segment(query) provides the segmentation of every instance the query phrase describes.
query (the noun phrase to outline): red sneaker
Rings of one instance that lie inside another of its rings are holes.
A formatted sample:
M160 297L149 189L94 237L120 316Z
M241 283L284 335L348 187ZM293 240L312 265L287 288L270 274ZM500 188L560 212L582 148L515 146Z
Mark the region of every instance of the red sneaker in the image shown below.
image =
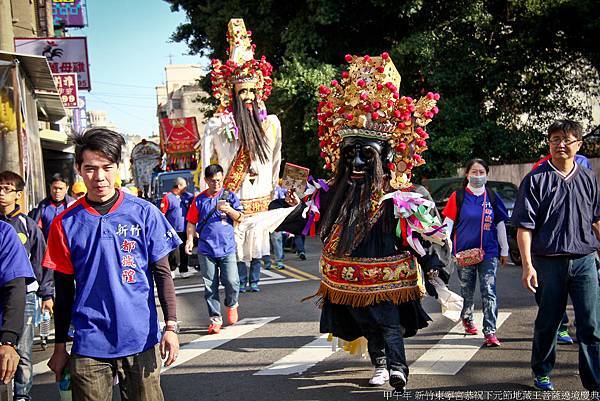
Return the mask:
M474 335L478 334L478 330L473 321L472 320L468 320L464 319L462 321L464 329L465 329L465 333L469 335Z
M499 340L497 338L494 332L489 334L486 334L485 337L484 345L487 347L497 347L501 346L501 344Z
M232 325L238 322L238 307L236 306L234 307L226 307L226 310L227 320L230 325Z
M220 332L222 324L218 323L211 323L208 328L208 334L217 334Z

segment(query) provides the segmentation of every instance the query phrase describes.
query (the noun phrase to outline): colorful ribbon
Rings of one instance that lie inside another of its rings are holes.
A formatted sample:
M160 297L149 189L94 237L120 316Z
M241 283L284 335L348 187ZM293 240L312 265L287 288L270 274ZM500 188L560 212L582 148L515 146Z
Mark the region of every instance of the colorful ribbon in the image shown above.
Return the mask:
M394 203L394 214L399 220L396 230L396 235L400 238L406 239L407 243L421 256L425 255L425 251L419 240L418 233L424 239L441 245L446 237L445 230L446 226L441 224L437 216L432 215L431 211L435 208L435 203L427 199L424 199L420 193L397 191L386 195L379 201L392 198Z

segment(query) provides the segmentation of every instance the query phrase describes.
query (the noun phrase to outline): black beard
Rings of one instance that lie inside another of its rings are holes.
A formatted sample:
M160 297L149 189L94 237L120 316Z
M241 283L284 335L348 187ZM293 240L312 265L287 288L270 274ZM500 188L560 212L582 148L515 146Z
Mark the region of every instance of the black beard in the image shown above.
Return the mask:
M241 146L248 151L250 158L254 161L257 156L261 163L266 163L268 160L268 154L270 150L266 135L262 127L258 110L258 105L256 99L252 103L252 111L246 107L245 103L241 101L237 95L233 97L233 114L238 130Z
M380 191L383 187L383 173L381 160L377 157L370 169L366 171L362 180L354 180L350 178L352 174L352 166L348 165L342 160L338 164L337 174L330 188L334 193L324 214L321 225L320 236L326 241L330 240L330 236L334 227L339 226L341 230L339 234L339 242L334 255L340 257L349 254L361 244L371 227L369 223L371 215L371 197L374 191Z

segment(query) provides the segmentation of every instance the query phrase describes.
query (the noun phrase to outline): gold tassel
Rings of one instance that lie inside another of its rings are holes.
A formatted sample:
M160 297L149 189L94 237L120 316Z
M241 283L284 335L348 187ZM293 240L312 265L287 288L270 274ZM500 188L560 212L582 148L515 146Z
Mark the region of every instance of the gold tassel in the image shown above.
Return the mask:
M318 291L313 295L303 298L302 302L316 297L320 298L315 303L320 307L322 307L324 300L327 299L334 304L348 305L354 307L364 307L373 305L381 302L390 301L395 304L398 304L420 299L424 296L424 289L419 286L389 290L383 292L369 293L360 293L340 290L332 288L321 282Z

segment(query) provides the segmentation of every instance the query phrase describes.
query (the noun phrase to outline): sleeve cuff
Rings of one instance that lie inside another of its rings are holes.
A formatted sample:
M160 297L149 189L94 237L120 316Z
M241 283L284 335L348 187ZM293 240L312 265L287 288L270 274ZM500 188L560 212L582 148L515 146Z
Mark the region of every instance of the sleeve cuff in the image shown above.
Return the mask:
M0 342L10 342L16 344L17 342L18 337L16 333L12 332L4 331L5 332L0 332Z

